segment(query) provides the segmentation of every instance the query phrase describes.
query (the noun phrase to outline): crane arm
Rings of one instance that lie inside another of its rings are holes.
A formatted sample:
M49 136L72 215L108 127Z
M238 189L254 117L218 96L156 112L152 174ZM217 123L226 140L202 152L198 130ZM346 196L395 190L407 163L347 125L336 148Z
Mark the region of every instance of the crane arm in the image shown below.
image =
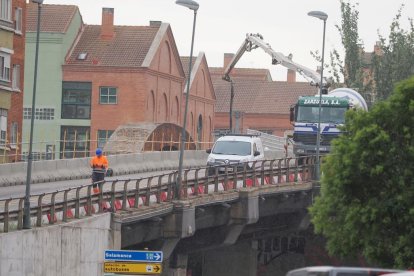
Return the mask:
M274 51L271 46L267 43L263 41L263 37L259 34L247 34L246 38L241 46L233 58L229 63L224 72L223 79L230 82L230 74L235 65L246 51L250 51L259 47L272 57L272 64L276 65L279 64L287 68L295 71L300 74L313 85L319 86L321 81L321 77L319 73L311 69L294 62L293 62L291 58L286 56L279 52ZM323 86L326 86L327 83L325 79Z

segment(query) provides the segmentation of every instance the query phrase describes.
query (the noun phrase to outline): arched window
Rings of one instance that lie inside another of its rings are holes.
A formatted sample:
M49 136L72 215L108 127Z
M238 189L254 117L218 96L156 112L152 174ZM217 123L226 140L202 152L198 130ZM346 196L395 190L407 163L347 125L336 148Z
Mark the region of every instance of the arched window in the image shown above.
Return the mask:
M165 93L163 93L162 99L160 101L159 118L158 118L160 122L167 122L168 116L168 106L167 97Z
M213 129L211 116L209 116L209 128L208 141L210 142L212 141L212 137Z
M197 129L197 138L198 142L202 142L202 138L203 132L202 134L203 128L202 115L200 114L198 118Z
M151 90L148 96L147 103L147 107L148 115L147 115L150 121L153 122L154 122L155 118L155 99L154 92L155 91Z
M172 108L172 115L171 119L178 124L180 123L179 116L179 101L177 96L175 97L174 106Z
M190 125L188 127L190 134L193 138L194 134L194 117L192 111L190 114Z

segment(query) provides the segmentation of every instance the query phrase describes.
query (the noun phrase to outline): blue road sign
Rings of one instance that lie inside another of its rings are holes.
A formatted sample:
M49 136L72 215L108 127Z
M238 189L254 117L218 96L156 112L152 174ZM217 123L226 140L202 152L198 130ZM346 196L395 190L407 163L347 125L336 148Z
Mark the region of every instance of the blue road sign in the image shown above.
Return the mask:
M141 251L121 250L105 250L105 254L104 258L105 260L118 261L141 262L155 262L159 263L163 261L163 252L161 251Z

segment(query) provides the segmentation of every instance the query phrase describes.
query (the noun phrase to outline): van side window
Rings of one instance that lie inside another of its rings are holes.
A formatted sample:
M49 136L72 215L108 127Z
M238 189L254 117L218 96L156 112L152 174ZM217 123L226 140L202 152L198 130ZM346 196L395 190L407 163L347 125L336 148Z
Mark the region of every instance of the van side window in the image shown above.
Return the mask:
M257 151L257 147L255 142L253 145L253 153Z

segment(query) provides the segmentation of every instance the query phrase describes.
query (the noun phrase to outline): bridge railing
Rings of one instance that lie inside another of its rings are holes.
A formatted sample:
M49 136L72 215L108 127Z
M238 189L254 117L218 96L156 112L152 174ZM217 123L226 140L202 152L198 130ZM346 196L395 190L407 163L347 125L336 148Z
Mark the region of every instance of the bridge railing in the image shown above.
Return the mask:
M86 216L90 216L95 213L114 212L130 209L144 209L155 204L160 204L177 200L196 198L205 194L212 194L225 191L233 191L243 188L255 187L267 185L285 185L291 183L307 182L313 180L314 158L310 157L303 158L288 158L268 160L257 162L244 163L242 166L202 167L184 170L183 179L181 187L177 187L177 171L168 174L132 179L118 179L111 181L105 181L98 183L101 192L94 194L92 190L92 184L86 185L30 196L31 205L30 212L32 227L39 227L80 218ZM23 229L24 197L0 200L0 233Z

